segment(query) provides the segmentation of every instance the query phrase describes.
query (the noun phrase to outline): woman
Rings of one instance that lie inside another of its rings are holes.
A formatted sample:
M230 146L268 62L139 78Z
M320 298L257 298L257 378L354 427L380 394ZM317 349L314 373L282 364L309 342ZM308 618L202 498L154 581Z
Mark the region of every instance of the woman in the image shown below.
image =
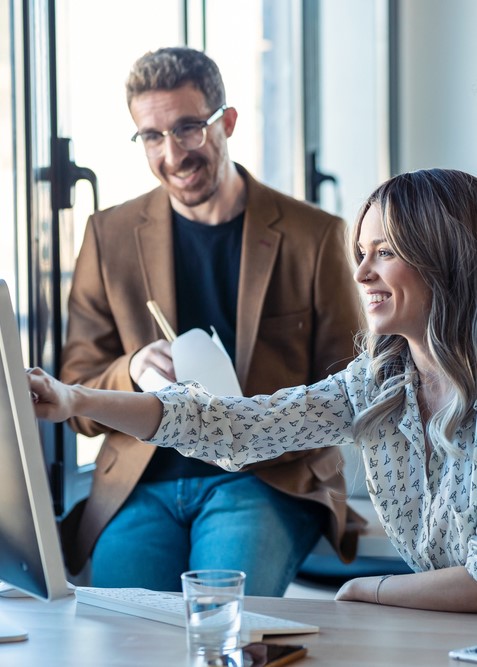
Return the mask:
M458 171L434 169L404 174L390 179L369 197L356 220L351 245L357 265L354 278L362 288L366 303L369 331L363 338L361 354L345 369L312 386L284 389L269 397L239 398L214 398L196 384L172 385L156 395L98 391L77 386L67 387L37 369L30 373L31 390L36 396L37 417L60 421L79 414L158 445L175 447L185 455L215 461L226 470L237 470L249 463L278 456L287 451L335 445L356 444L362 452L370 497L389 538L415 573L391 577L366 577L348 581L337 594L337 600L356 600L423 609L477 612L477 455L475 443L477 396L477 178Z

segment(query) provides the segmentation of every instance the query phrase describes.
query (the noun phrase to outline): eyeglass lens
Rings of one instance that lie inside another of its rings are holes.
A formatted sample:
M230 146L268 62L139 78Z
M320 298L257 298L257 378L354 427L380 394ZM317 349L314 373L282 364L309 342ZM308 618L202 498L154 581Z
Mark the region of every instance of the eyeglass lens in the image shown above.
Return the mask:
M139 135L143 143L145 150L148 155L160 153L163 150L166 136L171 136L174 141L184 150L188 151L198 149L205 143L206 135L206 131L205 127L195 124L187 124L189 125L179 126L172 131L162 133L156 132L147 132Z
M141 138L147 155L152 156L158 155L162 152L164 145L166 136L170 135L173 139L182 149L187 151L196 150L202 147L205 143L207 136L207 127L215 122L222 116L226 107L224 105L217 110L207 121L199 121L182 124L169 131L158 132L152 131L134 135L133 140L135 141L137 137Z

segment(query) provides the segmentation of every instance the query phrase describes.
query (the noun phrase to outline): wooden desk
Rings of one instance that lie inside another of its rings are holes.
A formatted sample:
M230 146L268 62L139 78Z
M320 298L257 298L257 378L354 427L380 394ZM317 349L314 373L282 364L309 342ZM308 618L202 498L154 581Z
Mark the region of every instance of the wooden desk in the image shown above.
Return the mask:
M407 610L362 603L270 598L247 598L245 607L250 610L317 624L322 628L320 634L276 638L278 643L305 643L309 649L309 656L296 663L297 667L444 667L460 665L448 658L448 650L477 643L477 615ZM23 626L30 632L28 641L0 645L0 667L34 667L38 665L53 667L184 667L188 665L184 629L80 604L72 598L46 604L32 599L0 599L0 613L12 623Z

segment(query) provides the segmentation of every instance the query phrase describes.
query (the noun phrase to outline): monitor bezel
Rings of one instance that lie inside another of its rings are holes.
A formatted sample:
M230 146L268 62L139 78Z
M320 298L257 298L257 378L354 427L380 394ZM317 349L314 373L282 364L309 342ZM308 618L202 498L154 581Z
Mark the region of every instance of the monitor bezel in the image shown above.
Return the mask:
M35 416L25 371L18 327L7 284L0 278L0 362L3 367L9 401L9 406L14 425L14 442L3 444L18 448L22 469L18 471L27 490L28 507L22 509L30 513L33 523L24 529L32 533L29 538L36 546L28 556L37 561L33 565L41 574L44 582L39 582L40 592L25 585L19 569L17 578L12 564L13 573L0 571L0 579L27 594L46 601L62 598L69 594L59 536L53 509L52 499L38 427ZM8 535L0 535L0 543L8 544ZM19 567L29 567L30 563L22 563Z

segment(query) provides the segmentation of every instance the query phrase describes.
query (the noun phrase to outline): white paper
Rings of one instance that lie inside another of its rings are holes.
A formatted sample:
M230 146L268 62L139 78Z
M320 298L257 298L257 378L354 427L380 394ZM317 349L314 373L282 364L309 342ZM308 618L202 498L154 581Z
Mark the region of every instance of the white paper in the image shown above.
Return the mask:
M228 356L228 354L215 328L216 327L211 326L212 335L211 337L213 342Z
M177 380L182 382L196 381L203 385L210 393L219 396L241 396L242 392L231 360L226 352L215 330L212 338L204 330L195 328L179 336L172 342L171 353ZM138 383L143 391L156 391L172 383L150 367L141 376Z
M154 391L158 391L166 386L171 384L171 381L166 378L153 368L149 367L143 372L138 381L139 387L145 392Z

